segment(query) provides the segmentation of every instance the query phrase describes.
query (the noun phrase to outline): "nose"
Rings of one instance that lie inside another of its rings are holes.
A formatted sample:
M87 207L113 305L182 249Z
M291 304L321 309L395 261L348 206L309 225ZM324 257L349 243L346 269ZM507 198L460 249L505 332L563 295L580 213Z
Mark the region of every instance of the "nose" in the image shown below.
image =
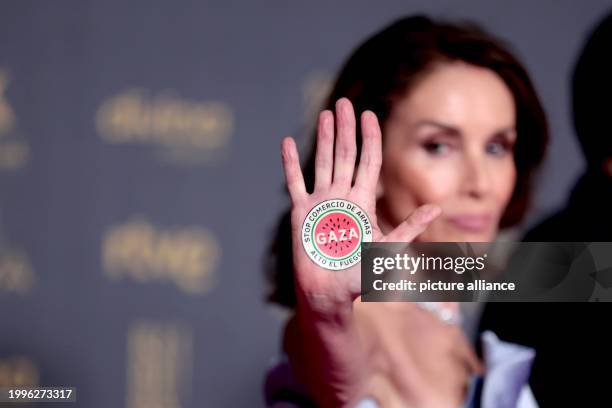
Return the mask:
M490 174L490 170L486 165L486 159L483 154L475 153L467 153L464 160L462 190L463 194L475 199L482 199L488 194L491 188L494 175Z

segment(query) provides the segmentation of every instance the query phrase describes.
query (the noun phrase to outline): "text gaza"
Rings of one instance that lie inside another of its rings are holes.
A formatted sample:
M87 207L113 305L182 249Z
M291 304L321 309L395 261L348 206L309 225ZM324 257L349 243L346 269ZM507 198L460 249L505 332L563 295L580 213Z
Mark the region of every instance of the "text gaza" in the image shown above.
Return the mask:
M334 231L330 231L328 234L322 233L317 233L316 238L317 243L321 244L325 244L329 242L336 242L334 241L341 242L350 240L353 238L358 238L359 236L354 228L350 228L347 238L347 229L338 229L339 237L337 235Z

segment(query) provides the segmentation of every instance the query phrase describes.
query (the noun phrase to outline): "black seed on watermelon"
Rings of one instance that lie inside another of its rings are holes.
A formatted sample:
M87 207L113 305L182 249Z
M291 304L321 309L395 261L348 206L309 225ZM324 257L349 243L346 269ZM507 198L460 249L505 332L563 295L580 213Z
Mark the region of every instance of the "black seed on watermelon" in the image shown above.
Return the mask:
M354 250L359 241L354 242L353 239L349 239L349 235L356 233L352 230L354 229L358 232L358 225L353 218L339 214L330 214L320 225L318 228L318 232L324 232L326 242L319 247L331 257L340 257L348 255ZM334 235L330 235L333 231Z

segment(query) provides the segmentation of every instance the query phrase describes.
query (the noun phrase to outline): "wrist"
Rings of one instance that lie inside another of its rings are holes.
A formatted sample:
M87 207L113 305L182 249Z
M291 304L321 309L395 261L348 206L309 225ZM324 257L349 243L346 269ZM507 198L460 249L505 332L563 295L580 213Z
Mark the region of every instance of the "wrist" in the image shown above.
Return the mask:
M367 353L362 343L361 337L352 317L346 317L344 313L340 313L333 319L328 318L321 319L314 317L310 312L297 310L295 318L295 325L300 334L299 342L303 345L300 350L305 354L301 360L303 371L303 383L320 407L353 407L352 401L357 401L356 397L365 385L368 375L368 368Z
M296 314L302 328L306 330L321 329L329 331L333 331L344 332L354 330L353 307L353 301L350 296L343 294L317 293L309 293L298 291L297 296L297 303Z

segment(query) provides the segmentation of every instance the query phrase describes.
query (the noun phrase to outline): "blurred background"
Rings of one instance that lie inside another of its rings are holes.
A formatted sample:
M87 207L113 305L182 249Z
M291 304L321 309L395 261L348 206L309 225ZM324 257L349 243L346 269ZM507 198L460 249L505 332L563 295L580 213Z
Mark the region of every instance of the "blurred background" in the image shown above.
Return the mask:
M418 12L445 18L471 19L508 41L530 71L550 118L552 141L537 191L535 206L524 228L561 204L584 165L573 131L569 107L569 74L585 36L608 8L608 1L453 1L277 1L182 1L2 0L0 15L0 385L77 386L77 406L145 408L206 407L264 407L262 384L266 369L278 352L284 313L264 303L266 288L262 265L276 219L288 203L283 191L279 144L282 136L293 134L302 148L309 146L308 133L331 80L345 58L363 39L399 17Z

